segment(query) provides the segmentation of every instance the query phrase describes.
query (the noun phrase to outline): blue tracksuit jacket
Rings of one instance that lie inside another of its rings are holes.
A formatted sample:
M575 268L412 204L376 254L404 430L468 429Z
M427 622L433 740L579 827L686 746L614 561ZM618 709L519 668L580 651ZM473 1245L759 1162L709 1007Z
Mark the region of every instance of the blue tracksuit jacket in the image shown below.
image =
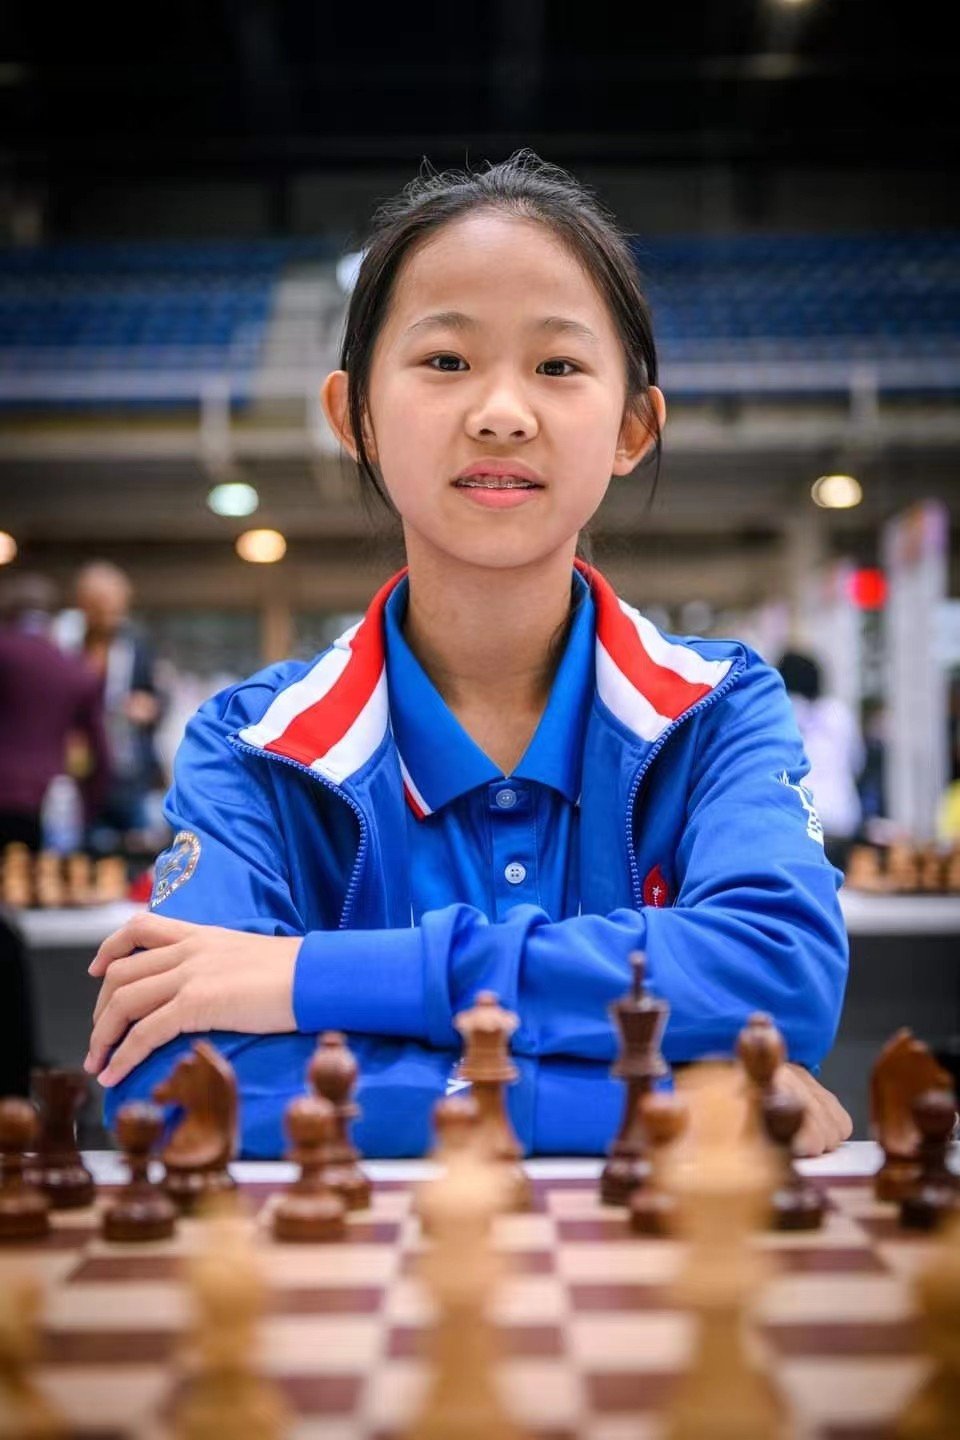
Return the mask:
M591 586L596 608L596 689L584 744L580 839L581 914L557 922L536 905L519 904L498 924L469 904L449 904L412 925L404 805L411 804L390 726L383 634L383 603L404 570L381 587L362 620L313 661L279 663L214 696L193 716L179 751L165 811L177 838L158 860L152 905L164 915L271 935L303 935L294 978L295 1033L262 1036L218 1031L208 1037L232 1060L240 1087L243 1156L274 1157L284 1152L283 1108L304 1086L305 1069L319 1029L343 1029L361 1065L356 1141L367 1156L418 1155L430 1147L430 1110L448 1086L460 1048L452 1017L486 987L521 1017L511 1045L521 1076L509 1095L511 1118L528 1153L602 1153L616 1130L623 1088L607 1074L617 1046L606 1007L629 987L629 952L645 950L651 987L672 1007L663 1048L673 1062L727 1053L751 1010L769 1010L785 1034L791 1058L815 1069L830 1046L839 1020L847 968L846 936L836 892L842 876L825 858L817 813L802 780L808 767L781 677L742 643L669 638L618 597L597 568L575 561ZM145 1096L196 1037L183 1035L153 1053L105 1097L107 1121L127 1099Z

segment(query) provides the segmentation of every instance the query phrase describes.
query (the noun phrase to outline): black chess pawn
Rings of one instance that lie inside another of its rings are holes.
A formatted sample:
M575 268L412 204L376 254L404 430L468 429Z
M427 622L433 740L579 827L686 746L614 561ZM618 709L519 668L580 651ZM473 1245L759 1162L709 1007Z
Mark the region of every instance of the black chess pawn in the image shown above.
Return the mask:
M129 1170L129 1180L116 1199L105 1209L102 1220L103 1239L116 1242L144 1242L170 1238L174 1232L178 1208L161 1184L149 1180L149 1165L151 1153L161 1137L164 1126L163 1111L151 1102L132 1102L121 1107L116 1118L115 1135Z
M781 1178L772 1198L771 1226L782 1231L806 1231L820 1228L823 1222L824 1204L820 1193L795 1167L792 1145L805 1117L806 1105L801 1098L785 1091L771 1091L762 1098L761 1115L766 1134L778 1149L782 1170Z
M308 1095L295 1098L286 1108L284 1119L291 1146L286 1158L300 1167L300 1175L280 1198L273 1213L272 1224L274 1237L280 1241L302 1242L329 1241L342 1238L345 1232L346 1203L328 1182L330 1149L335 1140L336 1117L333 1103L319 1096Z
M635 1191L649 1180L650 1170L647 1138L642 1115L642 1098L650 1092L656 1079L669 1072L660 1050L660 1042L669 1013L669 1004L644 993L645 955L635 950L630 957L633 973L633 985L630 993L608 1008L620 1034L620 1053L610 1072L612 1076L626 1080L627 1089L620 1129L609 1150L609 1157L601 1173L600 1196L603 1204L626 1205Z
M49 1201L45 1193L28 1179L26 1172L26 1155L33 1147L39 1128L37 1112L30 1102L22 1098L12 1097L0 1100L0 1241L32 1240L45 1236L50 1230Z
M39 1111L40 1125L35 1157L29 1165L30 1179L45 1191L53 1208L58 1210L84 1207L92 1203L95 1195L95 1181L82 1159L76 1140L76 1116L88 1096L88 1081L84 1072L77 1070L35 1068L31 1075L31 1088Z
M761 1133L765 1130L764 1104L773 1093L776 1073L786 1058L786 1046L782 1035L770 1015L764 1012L753 1012L737 1037L736 1050L751 1087L753 1113L757 1130Z
M688 1120L688 1110L685 1102L679 1094L651 1092L642 1097L641 1114L650 1148L651 1178L649 1182L635 1190L630 1198L630 1226L634 1233L655 1237L671 1236L676 1232L676 1199L664 1186L662 1180L662 1161L666 1148L682 1135Z
M357 1063L340 1032L328 1031L322 1034L308 1066L308 1083L316 1095L330 1102L333 1108L334 1128L329 1145L329 1160L325 1180L341 1197L349 1211L368 1208L371 1200L371 1182L358 1163L358 1154L350 1139L350 1125L361 1112L352 1098L358 1075Z
M920 1175L915 1184L901 1200L900 1215L903 1226L914 1229L932 1230L958 1206L958 1182L947 1166L947 1155L956 1120L956 1097L948 1089L932 1089L921 1092L914 1100L912 1106L913 1117L921 1135L919 1150Z

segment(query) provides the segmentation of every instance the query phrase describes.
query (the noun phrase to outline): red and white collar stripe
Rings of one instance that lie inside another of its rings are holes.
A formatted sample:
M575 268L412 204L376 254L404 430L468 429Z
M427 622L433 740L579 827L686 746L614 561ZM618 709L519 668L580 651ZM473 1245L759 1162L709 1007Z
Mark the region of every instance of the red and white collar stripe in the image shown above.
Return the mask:
M275 697L260 720L238 732L241 741L297 761L338 784L360 769L378 749L390 723L383 638L383 610L390 593L408 572L405 566L376 592L363 619L342 634L301 679L292 683ZM596 675L599 698L623 724L645 741L654 742L676 719L724 680L732 660L709 661L691 647L666 640L651 622L619 598L599 570L578 559L574 563L590 584L596 607ZM400 760L407 801L419 819L432 811Z

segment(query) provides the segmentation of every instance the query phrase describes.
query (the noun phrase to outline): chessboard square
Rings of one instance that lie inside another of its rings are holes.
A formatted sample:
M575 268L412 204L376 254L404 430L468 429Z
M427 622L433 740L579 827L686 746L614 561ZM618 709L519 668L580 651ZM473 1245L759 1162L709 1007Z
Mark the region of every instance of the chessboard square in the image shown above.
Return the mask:
M522 1213L498 1216L493 1227L493 1242L496 1250L508 1253L531 1250L548 1250L554 1245L556 1237L555 1227L549 1215L535 1213Z
M71 1434L80 1436L87 1432L114 1432L125 1436L138 1433L146 1421L157 1412L170 1386L170 1370L168 1365L118 1366L114 1364L41 1367L36 1374L36 1383L42 1392L66 1419Z
M382 1326L378 1317L297 1315L271 1317L263 1326L262 1354L264 1367L273 1375L346 1374L364 1374L373 1365L379 1352Z
M554 1276L530 1275L509 1277L499 1286L491 1308L491 1316L497 1324L507 1326L555 1324L562 1325L569 1315L568 1291L563 1283Z
M752 1243L762 1250L769 1250L817 1248L844 1248L865 1243L863 1231L848 1214L832 1213L826 1216L823 1226L818 1230L803 1232L771 1231L753 1236Z
M203 1240L202 1232L185 1229L186 1222L179 1220L177 1233L167 1240L142 1241L127 1243L108 1241L101 1238L98 1233L85 1244L84 1251L87 1258L112 1258L125 1256L150 1257L177 1259L194 1254L202 1248Z
M784 1360L777 1367L778 1381L804 1435L809 1429L818 1434L823 1427L843 1424L884 1427L885 1434L892 1416L898 1415L927 1372L929 1363L917 1357L836 1358L819 1356L814 1358Z
M562 1278L570 1283L603 1282L662 1284L673 1282L678 1274L682 1255L680 1244L669 1241L639 1241L607 1242L575 1242L559 1247L557 1254L557 1267Z
M664 1310L630 1315L594 1313L587 1318L571 1317L568 1329L568 1344L571 1355L580 1369L593 1375L611 1372L645 1372L676 1371L688 1364L692 1353L695 1325L692 1317L679 1311Z
M401 1189L385 1189L375 1186L371 1200L371 1205L365 1210L352 1211L348 1213L348 1227L352 1220L366 1219L404 1221L410 1213L413 1200L413 1189L409 1187Z
M665 1424L663 1420L650 1414L640 1416L630 1415L616 1415L598 1416L587 1424L583 1430L583 1440L663 1440L665 1433Z
M401 1326L426 1326L432 1324L438 1311L421 1279L413 1275L400 1275L390 1287L384 1298L382 1314L386 1323Z
M505 1408L518 1424L533 1432L556 1430L578 1432L585 1412L585 1394L581 1379L574 1367L560 1359L512 1358L503 1361L497 1372Z
M0 1248L0 1288L5 1288L18 1278L28 1276L37 1281L43 1289L52 1288L65 1281L78 1262L77 1252L50 1250L18 1245L8 1250Z
M172 1283L137 1282L129 1284L73 1284L59 1288L47 1297L44 1309L44 1322L47 1327L59 1330L73 1329L91 1331L131 1331L182 1330L188 1321L189 1309L183 1287Z
M280 1287L320 1287L326 1284L337 1286L348 1284L368 1285L389 1282L396 1267L396 1247L377 1245L353 1245L343 1242L320 1242L313 1244L275 1244L262 1249L260 1256L266 1278L270 1284Z
M799 1324L821 1321L832 1324L868 1325L910 1319L914 1309L905 1287L894 1278L887 1276L847 1274L838 1277L790 1274L777 1276L765 1287L754 1314L765 1323Z
M922 1238L912 1236L901 1240L894 1240L876 1245L876 1252L891 1272L898 1276L901 1280L912 1280L925 1270L935 1255L938 1247L937 1238L928 1236Z
M295 1420L289 1432L285 1434L285 1440L363 1440L362 1434L358 1429L356 1422L352 1417L335 1416L325 1417L317 1416Z
M548 1211L557 1217L568 1219L597 1219L615 1217L626 1218L627 1212L626 1207L605 1205L601 1199L597 1185L589 1188L565 1189L552 1188L547 1192L546 1203Z
M871 1183L854 1186L832 1188L829 1193L829 1200L834 1209L857 1218L881 1218L893 1212L894 1208L890 1203L877 1200Z
M423 1360L399 1359L383 1361L367 1378L360 1404L363 1425L358 1427L358 1436L380 1429L400 1430L411 1421L423 1403L429 1381L429 1368Z

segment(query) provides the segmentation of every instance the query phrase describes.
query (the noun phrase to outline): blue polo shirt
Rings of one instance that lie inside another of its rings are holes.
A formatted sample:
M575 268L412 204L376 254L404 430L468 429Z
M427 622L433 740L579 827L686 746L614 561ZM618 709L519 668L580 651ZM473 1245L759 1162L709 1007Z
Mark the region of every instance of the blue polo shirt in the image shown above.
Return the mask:
M401 631L410 589L406 577L396 586L385 607L385 644L391 724L402 764L425 806L421 817L408 805L407 814L414 925L425 912L459 902L478 908L493 922L502 921L513 906L523 903L539 906L555 921L579 914L579 804L585 730L595 687L595 613L589 583L573 570L573 618L544 712L523 757L507 777L460 725L409 646Z

